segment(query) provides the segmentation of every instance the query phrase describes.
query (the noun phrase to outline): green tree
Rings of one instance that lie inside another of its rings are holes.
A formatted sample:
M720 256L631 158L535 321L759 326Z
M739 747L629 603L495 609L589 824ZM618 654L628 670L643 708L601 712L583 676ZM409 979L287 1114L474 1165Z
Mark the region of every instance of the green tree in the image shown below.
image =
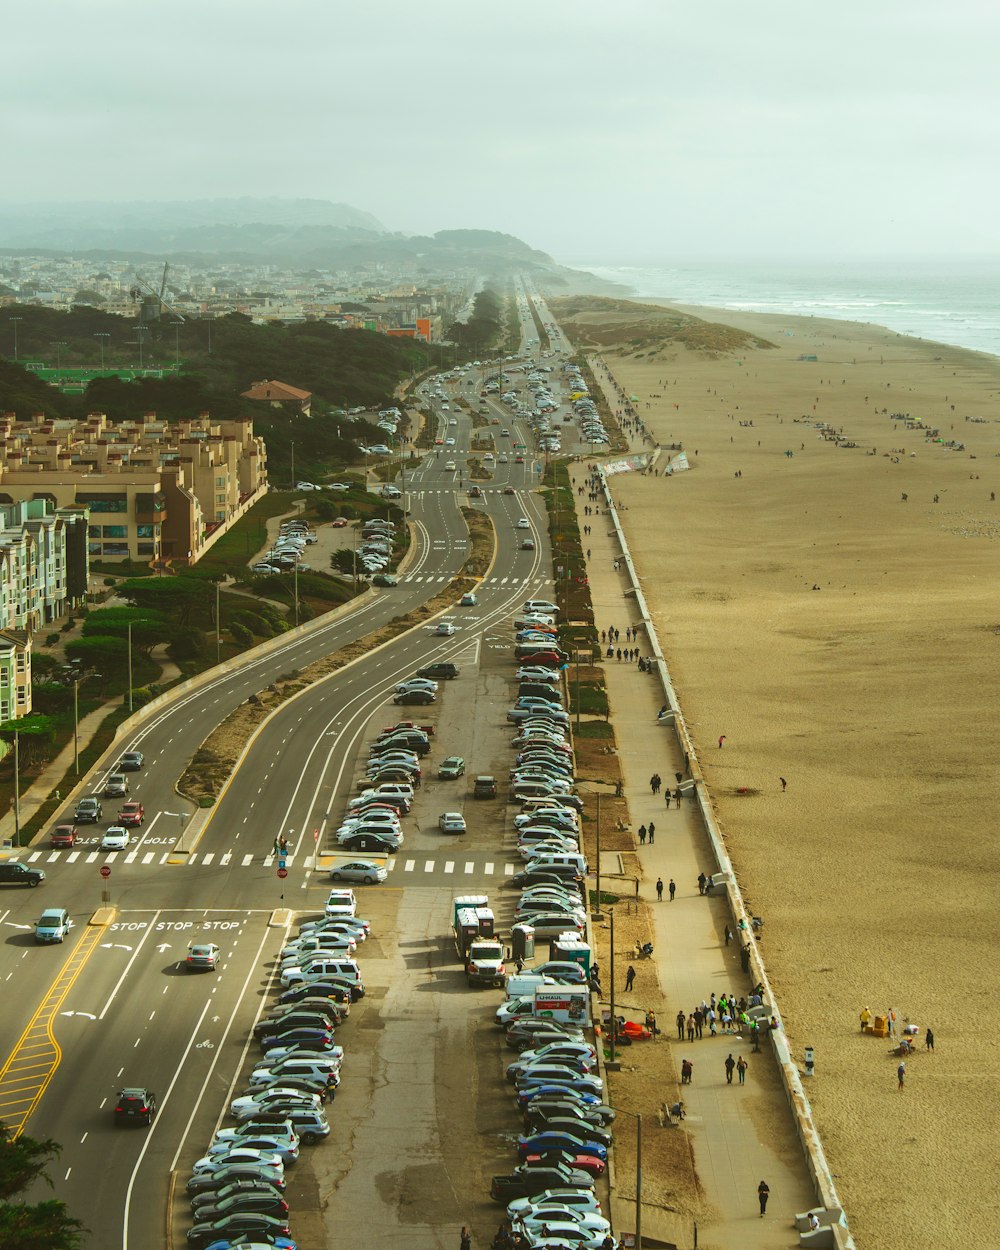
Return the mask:
M210 597L214 605L214 596L207 595L203 579L183 576L128 579L119 584L117 591L120 597L124 598L135 607L171 620L181 626L188 626L194 613L200 608L207 608Z
M114 635L89 635L66 643L66 653L68 658L81 661L86 668L112 670L124 668L127 663L128 649L127 639Z
M113 636L127 640L130 624L133 647L146 656L158 644L171 641L176 628L161 614L142 608L115 607L91 610L84 622L82 633L85 639L96 635Z
M0 1122L0 1250L77 1250L82 1244L83 1223L68 1214L66 1204L56 1200L47 1200L33 1205L17 1200L36 1180L42 1179L51 1184L45 1166L59 1155L61 1147L52 1140L39 1141L23 1135L15 1138L7 1126Z

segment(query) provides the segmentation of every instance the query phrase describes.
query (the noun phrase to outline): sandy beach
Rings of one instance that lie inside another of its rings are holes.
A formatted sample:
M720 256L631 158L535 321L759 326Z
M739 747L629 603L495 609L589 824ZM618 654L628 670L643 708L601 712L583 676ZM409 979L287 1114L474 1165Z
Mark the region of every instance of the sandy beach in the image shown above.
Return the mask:
M817 1074L807 1088L858 1246L918 1250L963 1245L971 1235L1000 1241L993 1171L1000 1157L994 1123L1000 1073L984 1007L992 993L1000 855L995 827L1000 728L996 707L1000 651L1000 360L847 322L687 309L772 342L711 355L669 342L616 351L606 338L600 352L661 444L683 442L693 470L670 477L621 474L613 483L643 583L745 895L765 921L763 947L796 1057L815 1046ZM920 1025L919 1050L909 1061L902 1091L887 1041L859 1033L859 1012L865 1006ZM854 447L823 437L821 421ZM922 1047L927 1026L936 1034L933 1054ZM941 431L937 443L912 418Z

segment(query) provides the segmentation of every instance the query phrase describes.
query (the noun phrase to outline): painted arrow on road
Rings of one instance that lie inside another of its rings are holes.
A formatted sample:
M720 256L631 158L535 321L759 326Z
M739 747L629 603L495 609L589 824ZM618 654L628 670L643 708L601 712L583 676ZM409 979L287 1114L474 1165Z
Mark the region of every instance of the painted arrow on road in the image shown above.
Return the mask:
M96 1015L90 1013L78 1011L66 1011L59 1014L67 1017L78 1016L93 1020L97 1019Z
M108 943L101 944L102 949L123 949L127 951L132 951L133 947L129 945Z
M171 944L167 943L162 943L156 948L159 953L163 953L171 948Z

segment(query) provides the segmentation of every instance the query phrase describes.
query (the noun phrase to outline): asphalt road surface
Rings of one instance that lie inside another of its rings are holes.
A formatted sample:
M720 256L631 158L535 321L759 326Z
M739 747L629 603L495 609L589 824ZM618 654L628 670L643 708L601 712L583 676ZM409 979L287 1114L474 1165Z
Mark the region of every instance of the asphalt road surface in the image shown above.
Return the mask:
M183 1183L228 1111L259 1051L251 1036L253 1022L274 999L277 954L300 917L321 911L330 884L324 863L350 794L356 791L371 737L400 718L436 724L434 749L385 885L355 888L373 935L357 951L369 991L338 1032L347 1053L328 1142L308 1148L289 1178L292 1232L303 1248L328 1244L347 1227L367 1229L380 1246L421 1250L454 1242L461 1222L472 1222L480 1240L491 1235L499 1214L487 1198L488 1176L512 1163L510 1135L516 1128L492 1017L498 994L468 989L448 934L454 893L488 892L505 931L513 905L501 891L516 862L502 785L511 762L512 616L526 598L550 596L550 561L531 433L491 400L513 443L528 445L523 463L498 464L477 505L493 517L500 543L495 564L478 589L478 605L449 612L457 631L447 638L412 630L306 690L266 723L189 855L172 853L189 809L172 788L196 747L231 710L279 675L326 655L434 595L467 558L467 532L459 510L469 487L432 452L405 479L419 554L402 582L367 605L210 681L146 722L95 770L90 792L98 793L122 750L143 750L146 768L130 775L131 796L144 802L147 820L126 852L99 851L105 821L71 850L52 851L44 837L18 857L47 871L44 887L0 894L0 974L5 1006L0 1025L0 1118L64 1145L52 1172L54 1191L91 1230L88 1246L142 1250L182 1244L189 1221ZM450 658L462 669L430 708L393 706L393 686L418 666ZM159 1112L151 1127L115 1128L112 1115L115 1093L122 1084L148 1085L159 1097ZM66 906L75 926L63 945L36 946L31 924L44 907ZM458 462L467 461L472 431L468 414L452 407L438 416ZM193 941L218 943L223 959L217 972L187 973L183 960ZM474 803L468 795L477 771L501 778L501 800ZM456 839L437 832L437 816L445 810L464 810L469 832ZM466 758L466 776L438 782L435 767L450 753ZM116 916L107 928L88 925L106 887ZM449 389L478 399L483 370L448 382ZM287 878L276 877L273 841L288 837ZM535 550L522 550L521 517L527 517ZM525 339L535 336L530 317L523 313Z

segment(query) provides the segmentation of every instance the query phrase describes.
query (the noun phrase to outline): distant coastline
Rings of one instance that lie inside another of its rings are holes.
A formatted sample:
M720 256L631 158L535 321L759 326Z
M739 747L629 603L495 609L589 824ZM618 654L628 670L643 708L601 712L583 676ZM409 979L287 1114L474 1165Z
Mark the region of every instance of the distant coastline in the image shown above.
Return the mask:
M574 257L572 263L627 290L626 298L719 309L731 312L758 312L876 324L908 336L1000 356L1000 260L928 266L879 266L871 265L787 266L733 263L609 266Z

